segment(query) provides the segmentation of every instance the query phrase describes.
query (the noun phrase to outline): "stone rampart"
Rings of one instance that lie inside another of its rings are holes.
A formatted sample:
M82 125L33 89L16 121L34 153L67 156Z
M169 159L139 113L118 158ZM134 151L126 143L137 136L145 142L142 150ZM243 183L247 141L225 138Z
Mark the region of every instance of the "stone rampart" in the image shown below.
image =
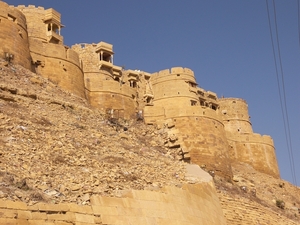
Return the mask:
M120 197L108 197L95 195L90 198L91 206L79 206L73 203L59 204L51 204L39 203L35 205L29 206L22 202L15 202L7 200L0 200L0 224L12 224L33 225L37 224L42 225L46 224L61 225L70 225L74 224L81 225L103 224L107 225L132 224L140 224L149 225L153 224L162 225L168 224L193 225L204 224L225 225L226 221L223 214L219 200L214 187L211 183L201 183L192 185L185 185L181 188L173 187L166 187L159 191L136 190L124 191Z
M155 97L153 101L154 106L157 107L172 108L176 104L182 107L190 106L194 102L199 102L196 92L190 89L191 86L196 86L196 83L193 71L189 69L180 67L175 67L170 70L168 69L152 74L150 79L153 88L153 92Z
M187 116L185 117L181 117L173 118L174 123L175 127L178 131L180 147L182 148L184 154L188 152L191 162L197 164L202 167L214 174L224 177L230 180L232 176L232 172L229 155L229 147L223 125L221 121L215 119L210 117L194 116Z
M277 178L280 178L279 170L274 147L273 141L271 137L266 135L262 136L258 134L233 134L227 132L226 136L228 140L230 147L230 156L232 161L235 161L247 163L253 166L256 170L270 175Z
M27 7L23 5L19 5L19 6L13 7L21 11L26 17L28 34L29 38L37 39L42 41L55 43L58 44L63 44L63 38L60 34L60 31L63 26L60 20L61 14L51 8L49 9L44 9L44 7L30 5Z
M99 72L99 67L100 59L98 54L94 54L96 53L96 50L97 44L89 44L83 43L81 44L76 44L71 46L71 49L78 53L79 56L83 63L83 69L85 73L92 73Z
M26 6L24 5L20 5L15 7L14 8L20 11L26 16L28 36L31 38L38 39L43 41L47 41L46 30L46 26L43 22L43 21L45 17L45 11L44 7L37 6L31 5Z
M26 19L24 15L20 11L13 8L4 2L0 1L0 31L1 29L0 38L0 57L17 64L19 64L28 69L32 70L31 63L31 58L29 50L28 35L26 28Z
M85 98L84 79L83 73L79 59L77 53L71 49L65 46L51 43L45 43L37 39L32 39L30 42L30 48L33 61L36 66L35 71L44 77L49 79L56 83L61 87L81 97Z
M236 98L221 98L217 100L220 107L220 111L222 112L223 121L225 128L226 131L229 131L235 133L252 133L252 126L250 120L250 118L248 112L248 106L246 101L242 99Z

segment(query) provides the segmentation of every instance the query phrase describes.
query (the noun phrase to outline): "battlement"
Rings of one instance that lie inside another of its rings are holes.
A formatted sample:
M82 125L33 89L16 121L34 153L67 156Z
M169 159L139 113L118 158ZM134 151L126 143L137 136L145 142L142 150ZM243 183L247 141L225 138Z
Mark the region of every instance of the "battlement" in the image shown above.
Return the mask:
M264 144L269 145L273 147L274 145L273 139L268 135L263 135L256 133L246 134L248 133L238 134L232 134L234 133L227 132L226 135L228 139L244 143L253 143Z
M220 98L219 97L218 102L232 102L236 101L243 102L245 104L247 104L246 100L239 98L228 97L230 98L225 97L227 98Z
M158 72L152 74L152 76L160 76L160 77L162 76L175 75L175 74L180 76L182 74L188 75L194 77L194 73L191 69L187 68L179 67L173 67L170 69L165 69Z
M44 11L45 9L44 7L40 6L31 5L25 6L26 5L21 5L15 6L11 5L9 6L17 9L21 11L25 9L39 11Z
M92 44L88 43L78 43L73 45L72 44L71 48L77 49L81 49L96 48L97 46L97 44L93 43Z

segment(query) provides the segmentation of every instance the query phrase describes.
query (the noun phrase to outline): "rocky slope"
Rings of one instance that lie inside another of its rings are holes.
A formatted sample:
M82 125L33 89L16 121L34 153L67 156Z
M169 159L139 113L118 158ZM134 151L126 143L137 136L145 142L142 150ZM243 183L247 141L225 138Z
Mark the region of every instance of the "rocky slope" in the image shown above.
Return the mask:
M90 195L97 194L112 196L118 196L120 190L133 189L157 189L165 185L181 186L185 181L185 171L184 162L178 162L176 154L177 150L166 147L171 138L168 134L168 127L160 128L153 126L147 126L135 119L130 121L118 120L105 113L90 108L86 101L61 89L54 83L17 65L12 65L0 60L0 199L21 200L30 205L40 201L52 203L65 202L74 202L80 205L89 204ZM300 223L300 189L287 182L259 173L247 164L235 164L233 167L234 177L233 181L228 181L218 177L213 177L229 224L243 224L240 220L247 211L246 208L231 208L235 206L243 206L243 201L256 212L251 203L267 208L273 213L294 222L289 224L295 224ZM239 213L240 218L232 212ZM240 204L231 204L235 201Z
M53 83L17 65L8 65L2 60L0 70L0 197L8 199L19 199L33 205L36 201L59 202L65 201L88 205L90 194L99 193L105 195L118 195L118 190L129 189L152 189L158 188L166 184L179 185L183 182L184 174L184 164L175 159L174 153L164 146L168 137L166 128L160 129L145 126L141 121L122 121L111 118L105 113L90 109L86 101L62 90Z

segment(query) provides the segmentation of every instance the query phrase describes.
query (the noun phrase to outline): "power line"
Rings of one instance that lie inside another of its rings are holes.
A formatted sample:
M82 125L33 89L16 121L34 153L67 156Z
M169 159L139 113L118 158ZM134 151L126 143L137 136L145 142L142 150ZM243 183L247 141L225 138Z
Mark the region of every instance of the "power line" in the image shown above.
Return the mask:
M298 21L298 33L299 45L300 47L300 0L297 0L297 7Z
M267 11L269 24L269 27L271 39L273 54L275 66L277 82L279 94L281 110L283 118L284 128L287 147L288 151L290 166L293 182L297 186L297 182L295 170L293 152L290 131L288 112L287 108L286 99L284 80L284 76L282 63L281 56L279 40L278 35L278 28L277 23L276 10L275 1L273 0L274 19L275 29L277 48L279 64L281 75L281 80L282 84L280 86L280 81L279 77L278 66L276 58L276 54L273 35L270 16L270 12L268 2L268 0L266 0ZM299 45L300 43L300 28L299 30ZM299 0L298 1L298 7L299 5ZM281 94L281 90L282 88L282 92ZM299 11L299 6L298 9ZM299 12L298 15L299 17Z

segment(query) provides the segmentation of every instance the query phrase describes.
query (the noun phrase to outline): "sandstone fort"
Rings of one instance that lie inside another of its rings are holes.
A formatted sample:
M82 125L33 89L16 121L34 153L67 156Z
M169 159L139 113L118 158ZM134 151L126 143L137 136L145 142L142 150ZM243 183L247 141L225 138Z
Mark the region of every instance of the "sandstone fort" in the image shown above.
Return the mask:
M136 121L155 128L159 132L164 130L166 137L163 143L174 161L186 165L188 178L198 182L187 182L180 187L171 185L163 187L159 190L128 190L115 197L91 194L87 205L82 206L72 203L61 203L57 204L39 203L31 205L12 199L0 200L0 217L1 224L53 224L57 225L86 224L278 224L274 222L280 220L279 224L298 224L290 220L282 218L271 210L250 201L236 201L222 192L216 192L212 177L216 176L226 182L236 180L234 165L239 164L247 165L270 179L281 180L273 141L270 136L255 133L252 129L247 103L244 99L218 97L217 93L199 88L192 68L174 67L152 73L144 71L127 69L114 64L114 56L113 45L102 41L98 43L79 43L72 46L65 46L61 32L62 26L60 13L55 10L30 5L11 6L0 0L0 57L10 65L19 65L34 74L56 85L70 95L83 99L94 109L100 111L110 122L127 121ZM247 219L245 214L245 221L232 214L236 207L252 215ZM3 86L2 91L11 90ZM257 223L252 223L256 217ZM202 170L208 171L209 175Z

